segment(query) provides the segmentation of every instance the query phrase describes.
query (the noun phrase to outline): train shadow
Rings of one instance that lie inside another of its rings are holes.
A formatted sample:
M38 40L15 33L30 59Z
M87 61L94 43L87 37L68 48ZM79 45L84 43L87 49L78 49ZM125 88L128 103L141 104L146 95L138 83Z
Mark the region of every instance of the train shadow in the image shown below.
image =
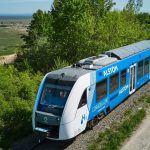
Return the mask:
M48 150L46 149L51 150L63 150L69 146L74 142L75 138L74 139L62 141L58 141L46 139L43 140L41 144L39 144L36 148L35 146L34 150Z

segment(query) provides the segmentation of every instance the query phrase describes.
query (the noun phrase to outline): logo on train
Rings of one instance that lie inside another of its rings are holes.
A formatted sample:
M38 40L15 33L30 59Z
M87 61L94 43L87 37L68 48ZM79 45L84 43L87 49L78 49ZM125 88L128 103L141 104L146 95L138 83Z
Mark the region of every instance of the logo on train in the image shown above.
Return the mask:
M47 123L48 123L48 118L46 117L44 117L44 122Z
M83 113L81 120L81 124L83 124L83 123L86 119L86 115L84 114Z
M130 86L126 85L119 91L119 94L121 94L125 92L129 87Z
M113 66L104 71L103 72L104 77L105 77L109 75L118 71L118 66Z

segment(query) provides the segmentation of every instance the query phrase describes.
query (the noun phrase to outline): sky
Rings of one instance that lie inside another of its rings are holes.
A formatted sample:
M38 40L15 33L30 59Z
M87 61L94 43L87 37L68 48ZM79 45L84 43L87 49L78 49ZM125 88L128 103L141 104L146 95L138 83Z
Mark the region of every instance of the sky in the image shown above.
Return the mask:
M37 11L36 10L40 9L45 11L50 10L52 2L54 1L52 0L0 0L0 14L13 14L11 15L16 14L32 14ZM114 6L115 9L119 9L120 10L125 6L128 1L129 0L114 0L115 3L116 1L116 6ZM149 12L150 14L150 0L143 0L143 8L140 10L143 12Z
M127 4L128 0L114 0L115 3L116 1L116 5L113 7L116 9L122 10L125 5ZM150 0L143 0L143 7L139 10L142 12L149 12L150 14Z
M38 10L38 9L45 10L45 11L50 10L51 6L53 0L0 0L0 14L32 14Z

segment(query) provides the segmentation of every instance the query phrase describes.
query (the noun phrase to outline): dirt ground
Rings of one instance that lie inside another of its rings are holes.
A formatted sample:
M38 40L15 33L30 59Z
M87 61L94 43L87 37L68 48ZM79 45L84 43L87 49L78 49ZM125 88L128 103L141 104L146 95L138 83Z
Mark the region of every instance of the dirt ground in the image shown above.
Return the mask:
M126 141L124 145L121 149L122 150L150 150L150 111L147 115L147 116L143 121L141 125L139 127L134 133L133 136Z
M11 54L13 55L0 56L0 65L6 64L10 64L14 62L17 57L17 55L15 54Z

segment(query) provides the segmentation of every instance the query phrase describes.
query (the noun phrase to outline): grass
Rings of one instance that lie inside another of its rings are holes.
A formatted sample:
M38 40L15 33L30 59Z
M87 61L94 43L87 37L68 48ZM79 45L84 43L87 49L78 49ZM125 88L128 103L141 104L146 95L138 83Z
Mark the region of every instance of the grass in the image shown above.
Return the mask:
M150 104L150 97L147 97L146 100L147 103Z
M136 105L138 106L138 103L142 105L144 109L138 110L133 114L134 113L130 110L127 110L124 115L125 116L124 120L119 123L115 123L115 122L112 124L110 129L107 129L103 132L99 133L99 135L97 139L93 140L90 141L93 141L89 144L88 149L91 150L119 150L122 144L133 132L136 128L142 121L144 118L146 114L146 109L149 108L150 104L150 97L148 96L142 96L138 101Z
M2 49L0 49L0 56L13 54L17 52L19 47L15 46L17 47L9 47Z
M122 143L127 138L128 138L135 129L142 121L144 118L146 114L146 113L145 109L141 109L143 110L139 110L134 114L131 113L133 112L128 112L127 114L128 116L122 123L118 125L118 124L113 125L113 127L109 129L108 129L102 133L100 133L98 138L92 142L88 149L91 150L118 150L120 147Z
M15 141L19 141L18 140L23 138L23 137L27 136L33 132L32 130L31 123L27 124L25 128L24 129L24 130L19 131L21 130L19 130L20 126L21 125L17 125L13 128L15 128L14 131L10 131L9 129L0 129L1 134L0 135L0 150L2 149L6 150L10 150L10 147L12 147ZM21 127L22 129L23 129L23 127Z
M0 56L5 55L13 54L13 53L17 52L18 47L23 43L22 39L20 38L22 33L21 32L21 31L14 30L10 28L8 28L0 27Z

